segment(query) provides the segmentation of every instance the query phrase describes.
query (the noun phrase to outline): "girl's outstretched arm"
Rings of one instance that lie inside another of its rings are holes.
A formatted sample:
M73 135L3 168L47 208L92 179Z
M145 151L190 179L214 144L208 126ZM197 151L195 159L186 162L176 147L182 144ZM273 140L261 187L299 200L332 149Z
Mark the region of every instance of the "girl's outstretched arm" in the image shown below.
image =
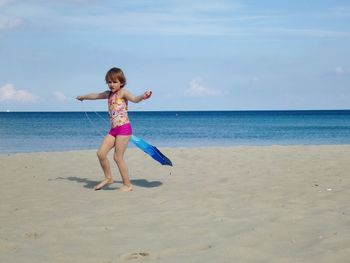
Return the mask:
M145 100L151 97L152 93L152 91L147 91L142 94L138 96L135 96L128 91L124 89L122 91L123 97L127 99L127 100L135 103L139 103L140 101Z
M106 92L98 93L93 93L80 96L77 96L76 99L81 101L86 100L92 100L103 99L107 99L109 95L110 91L104 91Z

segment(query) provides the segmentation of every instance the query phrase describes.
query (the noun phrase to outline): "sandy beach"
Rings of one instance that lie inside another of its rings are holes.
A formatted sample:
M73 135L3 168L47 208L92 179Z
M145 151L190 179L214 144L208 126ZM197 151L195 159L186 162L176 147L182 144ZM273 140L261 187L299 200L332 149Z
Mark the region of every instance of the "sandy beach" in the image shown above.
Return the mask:
M121 185L116 166L112 164L115 183L100 191L94 191L94 187L103 177L94 151L81 151L0 155L1 186L0 191L0 262L99 262L103 263L112 262L265 262L273 263L310 262L348 262L350 254L350 160L350 145L338 146L254 146L218 148L166 148L160 149L173 161L174 167L162 166L137 149L132 148L127 151L126 156L134 191L126 193L116 191Z

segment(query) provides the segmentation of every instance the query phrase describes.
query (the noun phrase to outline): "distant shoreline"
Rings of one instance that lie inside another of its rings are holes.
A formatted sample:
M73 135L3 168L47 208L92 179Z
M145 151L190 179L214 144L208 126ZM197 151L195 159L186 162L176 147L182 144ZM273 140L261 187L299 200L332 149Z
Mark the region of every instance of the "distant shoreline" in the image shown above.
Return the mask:
M290 144L286 145L280 144L273 144L269 145L239 145L217 146L190 146L186 147L182 146L166 147L157 147L163 151L192 150L228 150L233 149L231 150L254 149L269 149L269 148L273 149L280 148L280 149L287 148L285 149L292 148L318 148L322 149L327 148L345 148L350 147L350 144L309 144L311 145L303 144ZM38 151L16 152L7 152L9 153L0 152L0 157L7 156L20 155L51 154L78 153L82 153L95 152L98 148L93 148L91 149L78 149L68 150L46 151ZM129 149L130 149L139 151L130 142Z
M350 109L298 109L294 110L286 109L273 109L263 110L254 109L250 110L145 110L147 111L141 110L129 110L129 112L141 112L145 113L150 112L160 113L163 112L170 113L175 112L173 113L190 112L333 112L343 112L350 111ZM95 112L107 112L107 110L95 110L80 111L82 110L76 111L22 111L2 110L0 113L74 113Z

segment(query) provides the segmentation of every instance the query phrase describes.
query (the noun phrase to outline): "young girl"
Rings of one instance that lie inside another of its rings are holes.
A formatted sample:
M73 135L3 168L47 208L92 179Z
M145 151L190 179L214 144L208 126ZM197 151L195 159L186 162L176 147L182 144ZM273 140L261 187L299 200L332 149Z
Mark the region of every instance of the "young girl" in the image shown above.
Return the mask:
M108 105L111 128L107 136L104 138L102 143L97 152L97 155L105 176L105 179L96 186L94 190L99 190L105 186L113 183L113 180L109 163L107 156L108 152L113 148L115 148L114 159L117 165L122 178L123 186L118 190L124 192L133 190L128 175L128 169L124 160L124 154L131 136L132 134L132 130L127 111L128 109L128 101L136 103L149 98L153 92L147 91L143 94L138 96L134 96L128 91L124 89L126 83L126 79L122 70L118 68L111 68L107 73L105 77L109 90L101 93L93 93L76 97L79 101L87 100L108 99Z

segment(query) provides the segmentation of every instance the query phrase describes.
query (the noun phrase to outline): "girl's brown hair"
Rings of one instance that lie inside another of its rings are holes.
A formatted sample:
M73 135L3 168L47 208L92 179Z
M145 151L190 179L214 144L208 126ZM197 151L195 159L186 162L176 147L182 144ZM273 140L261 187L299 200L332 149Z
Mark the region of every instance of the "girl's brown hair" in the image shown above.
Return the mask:
M126 83L126 78L123 72L120 68L113 67L106 73L105 80L107 84L109 82L107 81L112 81L119 80L121 83L121 87L124 87Z

